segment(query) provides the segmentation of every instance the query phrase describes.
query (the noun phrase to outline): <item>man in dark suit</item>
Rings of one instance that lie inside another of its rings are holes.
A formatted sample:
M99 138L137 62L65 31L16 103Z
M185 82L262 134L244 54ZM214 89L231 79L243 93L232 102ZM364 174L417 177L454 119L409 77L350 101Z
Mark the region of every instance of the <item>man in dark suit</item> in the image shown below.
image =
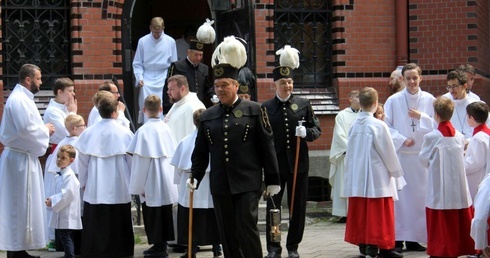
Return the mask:
M298 246L302 239L304 230L305 222L306 204L308 192L308 181L309 159L307 142L313 141L320 137L321 131L318 118L315 115L308 99L301 98L292 94L293 89L292 68L285 66L281 66L273 69L273 75L276 92L276 96L272 99L265 101L262 106L267 109L274 136L274 141L275 149L279 165L281 184L281 191L273 197L274 204L280 204L283 196L285 186L287 183L288 200L288 204L291 205L293 174L295 163L297 137L299 137L300 145L298 164L293 211L293 215L290 219L286 245L289 258L299 258L298 250ZM267 248L269 253L265 258L280 258L282 250L280 243L271 241L271 236L267 233ZM267 204L267 215L269 211L274 206L269 197ZM267 232L270 232L270 216L267 216ZM304 125L298 125L300 121L304 121Z
M201 42L193 40L190 44L190 46L187 52L187 58L172 63L168 70L167 79L174 75L179 74L185 76L188 82L190 92L196 92L199 99L203 102L206 107L212 106L211 98L214 96L214 89L209 79L209 67L201 62L203 57L205 44ZM172 105L167 94L168 86L168 82L166 81L163 91L163 114L167 114Z
M262 192L262 181L263 177L267 188L266 193L272 196L280 191L278 165L274 149L272 132L265 108L261 108L259 103L251 101L245 101L237 97L238 86L237 77L237 69L228 64L218 64L214 66L215 88L220 104L211 107L202 113L195 146L192 156L192 175L195 184L188 183L188 188L197 188L211 159L210 186L222 242L225 257L240 258L263 257L257 224L258 216L258 201Z

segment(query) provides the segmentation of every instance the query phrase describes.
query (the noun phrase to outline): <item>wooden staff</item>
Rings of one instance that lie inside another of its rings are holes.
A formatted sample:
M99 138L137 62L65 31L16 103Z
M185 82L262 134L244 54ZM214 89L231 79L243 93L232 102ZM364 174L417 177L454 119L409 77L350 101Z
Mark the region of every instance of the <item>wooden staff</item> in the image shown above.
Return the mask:
M297 180L298 167L299 159L300 143L301 137L299 136L297 136L296 146L295 161L294 169L293 174L293 181L291 197L290 212L289 211L290 217L291 219L293 215L294 200L295 198L296 178ZM299 126L303 126L302 125L304 121L303 120L300 120L299 122L298 120Z
M194 188L191 192L190 190L189 201L189 218L188 225L189 223L188 232L188 258L192 258L192 254L193 250L192 245L192 241L193 215L193 200ZM190 181L191 184L195 183L194 182L194 180L191 176Z

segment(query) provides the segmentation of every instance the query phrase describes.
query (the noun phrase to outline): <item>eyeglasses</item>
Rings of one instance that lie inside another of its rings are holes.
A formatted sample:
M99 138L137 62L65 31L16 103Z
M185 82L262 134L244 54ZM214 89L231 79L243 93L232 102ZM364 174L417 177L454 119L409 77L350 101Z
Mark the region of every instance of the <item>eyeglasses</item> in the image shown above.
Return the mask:
M458 84L454 84L450 86L449 85L447 86L446 87L447 90L449 91L457 88L463 86Z

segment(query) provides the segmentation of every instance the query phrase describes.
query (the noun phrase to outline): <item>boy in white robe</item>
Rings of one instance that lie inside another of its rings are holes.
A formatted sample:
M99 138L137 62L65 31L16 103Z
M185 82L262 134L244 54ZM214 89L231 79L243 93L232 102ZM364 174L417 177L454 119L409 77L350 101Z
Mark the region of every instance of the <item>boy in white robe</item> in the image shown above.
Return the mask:
M91 258L120 257L132 256L134 252L134 239L131 215L131 197L129 193L129 187L131 156L126 153L127 147L132 140L133 134L129 129L121 125L116 120L118 114L117 110L118 100L109 92L109 95L99 100L99 110L102 120L96 124L88 128L80 135L79 140L75 143L78 153L80 186L84 191L83 227L82 238L82 256Z
M329 160L330 162L329 182L332 187L331 193L332 205L332 215L340 217L338 222L345 223L347 214L347 199L340 197L344 188L343 182L344 172L344 163L347 146L348 131L353 121L357 118L359 114L358 112L360 108L359 103L359 90L353 90L348 95L350 106L341 111L336 115Z
M489 237L490 233L489 229L490 217L490 176L487 176L481 183L475 198L474 205L474 216L472 220L471 226L471 230L470 234L475 242L475 249L483 251L486 257L490 257L490 246Z
M456 257L474 253L474 243L470 237L471 220L473 215L471 207L472 203L464 168L464 159L463 155L465 143L465 137L453 127L450 121L454 108L454 104L450 99L441 96L434 101L434 117L438 124L438 128L425 136L419 157L423 165L428 168L429 180L426 202L426 215L428 240L426 253L432 257Z
M177 187L174 183L174 169L170 164L171 158L175 151L177 145L170 129L158 116L162 111L161 99L158 96L150 94L145 100L143 111L148 118L146 123L138 129L136 133L128 147L127 152L133 155L129 190L131 194L139 194L142 202L143 217L145 222L145 230L148 237L148 243L154 245L149 249L144 251L144 256L156 256L167 257L167 241L174 240L174 234L172 210L172 206L178 199Z
M220 257L222 254L220 243L218 227L214 213L214 207L209 186L209 174L210 170L209 166L202 180L200 189L194 190L193 199L193 223L192 248L192 253L191 257L196 258L197 245L213 245L212 249L214 257ZM189 214L189 192L186 188L186 182L190 175L192 163L191 162L191 156L194 149L194 145L197 134L197 129L195 131L182 139L178 146L172 159L171 163L175 168L175 175L174 182L179 185L178 230L178 244L185 245L188 243ZM193 117L194 125L198 128L200 115L206 109L199 109L194 112ZM181 257L185 258L189 256L187 252Z
M382 121L376 119L373 115L378 105L378 94L374 88L366 87L359 92L359 99L362 111L357 119L352 123L347 144L344 179L345 187L342 197L349 198L345 237L345 241L357 245L366 245L365 250L366 257L378 257L379 248L381 257L404 257L392 250L395 244L395 234L394 201L397 197L395 179L404 175L397 157L388 126Z
M167 72L172 62L178 61L176 44L174 39L168 35L164 33L164 20L160 17L154 17L151 21L150 28L151 32L139 39L133 62L133 68L135 79L136 79L135 86L139 88L139 95L138 99L139 111L138 123L143 123L147 121L142 111L145 98L150 94L156 95L162 99L163 88L167 77Z
M64 124L65 119L69 113L77 114L77 100L75 99L74 82L69 78L63 77L55 80L53 84L53 92L55 97L51 99L43 115L43 121L46 123L52 123L55 128L55 133L50 138L51 152L46 160L46 164L48 164L52 161L56 162L56 154L55 150L60 141L64 139L68 134ZM55 184L54 179L55 173L44 173L44 178L45 196L48 197L54 193L54 186ZM55 238L55 230L48 225L48 237L50 241L48 248L49 251L56 251ZM49 223L50 218L52 214L50 209L48 209L47 214L48 218L47 222ZM45 165L45 172L47 167Z
M488 113L489 109L488 105L481 101L477 101L470 104L466 107L467 115L467 122L473 129L473 135L469 140L465 154L465 167L468 184L472 199L474 199L480 183L486 175L487 158L489 150L490 130L485 123L488 117Z
M427 239L427 233L425 217L425 196L427 189L427 170L422 165L418 157L422 143L424 134L433 131L436 122L432 119L433 113L433 107L432 105L434 98L430 93L421 90L420 85L422 78L422 69L416 64L410 63L403 66L402 73L406 87L402 90L390 96L387 100L384 106L385 112L385 121L391 129L392 138L396 149L398 157L404 172L404 178L407 184L399 193L399 199L395 204L395 230L396 244L395 248L397 252L402 252L403 246L404 240L408 251L424 251L427 249L419 243L425 243Z
M82 229L82 225L80 211L80 185L78 180L70 165L74 162L76 155L76 149L71 145L62 145L57 152L57 165L60 170L55 178L55 193L51 196L47 198L45 202L46 206L52 209L53 213L49 223L50 227L57 229L57 234L61 241L65 253L64 258L75 258L75 249L74 242L72 238L72 231Z
M41 166L38 157L44 155L49 143L49 137L55 130L52 124L44 124L34 101L34 93L38 92L42 83L40 67L30 64L24 64L19 71L19 82L10 94L4 107L2 119L0 126L0 141L5 147L0 160L0 229L0 250L7 250L7 257L12 258L40 257L30 255L24 250L44 248L46 244L45 226L46 210L43 204L44 198L44 190Z

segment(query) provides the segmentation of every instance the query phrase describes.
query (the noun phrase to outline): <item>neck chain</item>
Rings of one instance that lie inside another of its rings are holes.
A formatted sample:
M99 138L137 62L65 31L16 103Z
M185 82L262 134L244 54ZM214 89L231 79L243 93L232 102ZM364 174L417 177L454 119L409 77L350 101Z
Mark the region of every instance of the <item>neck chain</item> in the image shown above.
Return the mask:
M411 94L408 91L408 89L406 93L404 93L404 96L406 102L407 108L407 113L410 109L410 106L409 105L407 96L405 94ZM409 118L411 119L411 123L410 126L412 127L412 131L415 132L416 124L415 125L414 120L413 118ZM421 96L418 96L417 100L417 104L415 108L415 110L417 110L420 103Z
M461 127L461 132L464 136L465 135L464 128L464 122L466 122L466 120L467 114L464 115L463 120L463 122L460 118L459 112L458 112L457 108L455 108L455 112L456 112L459 124Z

